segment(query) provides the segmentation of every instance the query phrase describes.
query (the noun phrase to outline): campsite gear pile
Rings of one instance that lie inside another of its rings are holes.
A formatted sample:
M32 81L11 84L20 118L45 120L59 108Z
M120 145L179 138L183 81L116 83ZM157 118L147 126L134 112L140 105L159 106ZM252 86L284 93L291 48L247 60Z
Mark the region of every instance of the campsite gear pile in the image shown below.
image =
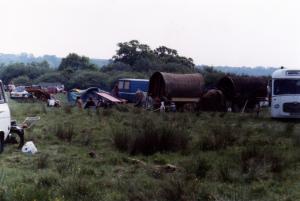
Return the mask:
M20 125L24 128L30 128L40 120L40 116L35 116L37 117L26 117L22 124Z
M21 151L24 153L30 154L34 154L38 152L36 151L38 151L36 147L32 141L27 141L29 142L26 142L24 146L23 146Z
M82 106L80 106L86 108L97 107L109 107L115 104L125 103L123 102L125 101L113 96L109 93L96 87L92 87L85 90L74 89L69 91L67 95L68 101L69 103L73 105L77 104L78 108L79 106L79 101Z
M48 107L60 107L61 105L59 100L55 99L56 98L52 96L50 97L52 98L48 99L47 104Z
M12 120L11 125L11 132L6 139L5 143L12 144L18 144L18 149L21 149L22 147L22 152L25 152L36 153L37 150L33 143L26 143L24 146L25 141L24 136L24 129L27 129L32 127L36 122L40 120L40 117L38 116L36 117L26 117L24 121L20 124L18 125L16 121L14 120ZM19 138L17 141L17 137ZM17 136L14 135L16 134Z
M32 141L29 141L25 143L21 150L24 153L33 154L37 153L38 150L37 149L35 145ZM40 117L38 116L34 117L26 117L22 124L23 128L30 128L37 123L40 119Z

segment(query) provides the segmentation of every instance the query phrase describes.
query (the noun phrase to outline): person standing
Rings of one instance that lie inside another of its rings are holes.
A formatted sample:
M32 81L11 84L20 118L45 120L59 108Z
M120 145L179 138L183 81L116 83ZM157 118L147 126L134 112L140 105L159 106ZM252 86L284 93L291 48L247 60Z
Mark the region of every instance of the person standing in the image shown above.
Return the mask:
M76 104L79 109L82 109L83 108L83 104L82 100L80 96L77 96L76 100Z
M96 108L96 106L95 102L94 102L92 97L89 97L89 98L85 105L84 109L95 108Z
M112 96L113 96L117 98L119 98L119 89L118 84L115 84L114 88L112 90Z

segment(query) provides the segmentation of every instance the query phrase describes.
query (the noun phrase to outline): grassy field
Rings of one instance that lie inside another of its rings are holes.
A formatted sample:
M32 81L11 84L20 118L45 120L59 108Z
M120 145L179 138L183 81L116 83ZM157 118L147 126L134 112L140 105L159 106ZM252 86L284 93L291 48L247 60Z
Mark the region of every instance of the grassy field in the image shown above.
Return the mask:
M102 109L95 111L88 111L71 108L66 105L61 108L47 108L43 103L20 103L10 100L10 106L13 117L20 122L27 116L40 116L41 120L33 127L27 130L25 135L26 141L33 140L39 151L36 155L23 154L12 145L7 145L0 157L0 201L27 201L111 201L115 200L146 201L160 200L164 201L197 200L243 201L252 200L300 200L300 126L295 122L283 122L270 119L266 110L258 119L254 114L210 113L172 113L162 114L145 111L128 106L121 106L110 109Z

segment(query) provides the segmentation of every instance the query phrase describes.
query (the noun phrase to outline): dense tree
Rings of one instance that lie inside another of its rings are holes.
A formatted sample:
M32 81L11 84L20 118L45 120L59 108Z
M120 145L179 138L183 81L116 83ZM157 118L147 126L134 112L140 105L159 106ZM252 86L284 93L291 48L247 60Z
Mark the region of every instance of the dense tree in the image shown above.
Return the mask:
M154 53L160 57L171 56L175 57L179 55L178 54L176 50L172 49L169 48L164 46L161 46L157 48L154 51Z
M121 62L112 62L107 65L101 68L101 71L104 72L120 71L131 71L132 69L133 68L129 65Z
M120 48L117 51L116 55L114 56L113 57L114 62L121 62L129 65L132 66L136 63L135 62L141 58L149 58L153 56L153 52L148 45L144 44L140 44L137 40L133 40L131 41L122 43L118 43L118 45L116 45Z
M195 66L192 59L188 58L178 55L178 52L165 46L161 46L153 50L147 45L139 43L136 39L131 41L118 44L118 49L116 53L117 54L112 57L114 65L112 66L118 69L125 66L121 64L123 63L130 66L131 70L135 71L144 72L161 71L166 70L169 72L189 72L193 71ZM111 69L112 65L109 65L110 69ZM172 64L173 68L170 68ZM126 72L127 68L124 69ZM167 68L163 68L167 66ZM176 67L180 67L179 69Z
M80 71L78 72L73 74L73 75L65 84L66 88L70 89L75 88L79 88L84 89L90 87L99 87L103 89L109 89L107 85L107 81L105 80L109 77L105 74L100 72L88 71Z
M65 83L67 82L66 78L62 75L62 73L58 71L54 71L52 72L48 72L50 73L43 74L37 78L34 82L37 84L41 82L56 82Z
M223 76L227 75L225 73L215 69L213 66L204 66L200 69L197 69L198 72L202 74L205 78L205 84L207 88L211 88L215 87L216 84L218 80L220 80Z
M1 68L0 75L1 80L6 84L10 82L11 80L20 76L26 76L31 80L33 80L39 77L39 76L52 71L50 68L48 63L47 62L35 63L37 62L33 62L31 63L26 64L22 63L16 63L5 66Z
M91 63L89 58L84 56L80 56L74 53L70 53L66 58L63 58L57 70L64 71L64 70L74 72L78 70L97 70L97 66L96 65Z
M12 79L12 83L14 83L16 85L27 85L27 86L32 84L32 80L30 80L28 76L19 76L17 77Z

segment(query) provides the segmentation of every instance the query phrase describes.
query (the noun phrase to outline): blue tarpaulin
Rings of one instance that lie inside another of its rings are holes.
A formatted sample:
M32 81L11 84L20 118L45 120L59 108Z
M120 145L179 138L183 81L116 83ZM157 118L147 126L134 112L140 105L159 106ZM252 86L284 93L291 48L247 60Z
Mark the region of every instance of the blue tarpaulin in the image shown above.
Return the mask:
M98 94L96 93L103 92L105 91L98 89L100 88L94 87L90 87L92 88L84 89L86 90L73 89L69 91L67 95L68 99L68 102L75 105L76 99L78 96L83 100L81 101L85 102L87 101L89 97L91 97L95 100L99 99L98 98Z

